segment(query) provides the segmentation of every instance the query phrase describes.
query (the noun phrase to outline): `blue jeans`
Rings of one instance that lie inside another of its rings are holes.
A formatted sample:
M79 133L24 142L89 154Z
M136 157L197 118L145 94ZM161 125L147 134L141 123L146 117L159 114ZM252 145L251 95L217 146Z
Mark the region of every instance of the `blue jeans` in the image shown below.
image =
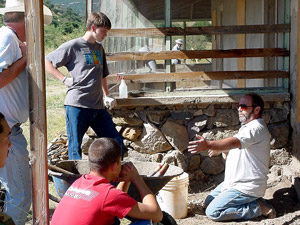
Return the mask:
M122 136L117 131L109 113L104 109L92 109L84 108L69 106L65 106L66 114L66 119L68 139L69 143L68 144L68 155L70 160L75 160L82 159L82 151L81 146L83 137L88 128L90 127L94 130L98 137L107 137L115 139L119 143L121 147L122 153L122 159L123 157L123 151L124 147L123 140Z
M251 196L238 191L238 190L232 188L221 192L223 184L222 182L220 185L209 194L205 200L205 204L207 207L206 214L211 220L216 221L244 220L247 220L255 218L261 215L261 210L259 205L257 201L258 197Z
M13 127L12 132L10 136L10 140L12 143L5 166L0 169L0 181L6 190L6 195L4 207L4 212L8 214L12 218L16 225L24 225L30 208L31 202L31 176L29 164L27 146L27 142L24 136L20 127Z

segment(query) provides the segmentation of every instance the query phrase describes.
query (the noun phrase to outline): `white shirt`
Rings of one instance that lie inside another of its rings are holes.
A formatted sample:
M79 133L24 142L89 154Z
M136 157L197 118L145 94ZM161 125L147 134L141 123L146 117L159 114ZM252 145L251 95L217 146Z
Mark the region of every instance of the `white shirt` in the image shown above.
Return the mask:
M238 148L230 150L226 162L225 176L222 191L227 189L232 188L249 195L259 197L263 197L267 186L267 175L269 170L270 148L270 134L266 125L263 119L255 119L244 125L240 128L238 133L234 137L238 138L241 144L241 149Z
M172 59L171 62L173 64L179 64L182 62L178 59ZM172 51L179 51L180 49L179 45L177 43L172 49Z
M29 116L28 89L28 75L25 69L11 82L4 87L0 89L0 110L4 115L10 127L11 127L17 123L25 123ZM19 47L20 41L12 30L4 26L0 28L0 77L2 71L10 66L15 62L22 57L21 49Z

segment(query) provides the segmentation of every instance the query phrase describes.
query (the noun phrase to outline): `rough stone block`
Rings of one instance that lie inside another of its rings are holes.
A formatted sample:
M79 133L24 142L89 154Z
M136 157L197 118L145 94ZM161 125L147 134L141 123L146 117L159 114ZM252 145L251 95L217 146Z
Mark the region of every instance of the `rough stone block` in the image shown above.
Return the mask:
M116 125L123 126L121 125L137 126L141 126L143 125L143 121L141 119L137 118L121 117L113 117L113 121Z
M168 150L172 149L172 147L168 142L160 130L156 128L153 124L147 123L145 123L144 126L142 134L139 136L138 140L137 140L131 144L131 147L135 149L136 151L144 153L152 154L160 152L168 151Z
M201 160L201 156L199 155L192 155L191 159L190 157L190 162L189 169L190 171L194 171L198 169L199 169Z
M131 127L127 127L127 129L126 127L122 133L122 136L127 139L131 141L133 141L137 140L139 136L142 132L142 130L138 128Z
M237 112L236 112L232 110L226 109L222 109L224 110L217 110L216 117L214 123L215 126L218 127L225 127L230 126L239 125L239 120Z
M203 112L205 115L213 117L211 116L215 116L216 112L216 111L213 105L209 105L208 108L203 110Z
M271 146L272 149L276 149L285 147L287 145L288 141L289 134L290 130L289 125L285 123L280 123L282 124L273 124L268 127L272 137Z
M288 117L288 113L284 110L278 109L272 109L271 112L271 118L270 123L277 123L287 121Z
M171 118L174 120L186 119L190 119L194 117L193 116L191 112L185 112L175 111L171 113Z
M169 142L173 147L173 148L182 152L187 148L189 140L187 130L185 126L176 123L176 122L169 120L166 121L166 122L161 129L161 130Z
M207 174L211 174L216 175L224 171L225 167L225 165L223 163L221 158L219 157L208 157L204 159L200 167L203 172Z
M190 121L188 123L188 132L189 140L192 140L195 136L195 135L200 133L200 131L201 131L206 127L207 123L207 116L205 115L201 115L203 116L196 117Z

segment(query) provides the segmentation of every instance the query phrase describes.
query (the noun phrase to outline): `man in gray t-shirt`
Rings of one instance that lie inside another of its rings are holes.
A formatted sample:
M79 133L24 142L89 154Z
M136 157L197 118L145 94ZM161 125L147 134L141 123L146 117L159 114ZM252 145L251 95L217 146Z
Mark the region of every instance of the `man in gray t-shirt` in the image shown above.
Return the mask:
M45 64L47 72L63 82L68 88L66 98L64 103L66 112L66 119L68 138L69 141L68 148L69 159L73 160L77 159L81 159L82 152L81 147L82 139L89 126L94 130L98 137L105 137L114 138L121 146L123 153L123 138L117 131L108 112L105 109L103 102L104 97L113 105L115 100L107 96L108 92L106 77L109 73L106 60L105 52L101 43L106 36L108 31L111 27L111 23L108 17L102 13L93 13L87 18L86 31L83 37L71 40L61 45L59 48L47 55ZM65 66L72 77L65 77L57 68Z

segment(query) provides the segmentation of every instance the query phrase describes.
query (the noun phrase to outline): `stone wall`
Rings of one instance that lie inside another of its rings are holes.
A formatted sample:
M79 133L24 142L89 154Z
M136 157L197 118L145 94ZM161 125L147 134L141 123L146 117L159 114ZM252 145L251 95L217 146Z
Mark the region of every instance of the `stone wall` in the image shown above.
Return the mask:
M221 173L224 169L224 160L222 156L210 158L204 153L193 155L186 151L189 140L195 140L195 135L199 134L209 140L217 140L232 136L237 133L240 126L237 110L237 102L234 103L210 103L188 104L152 106L125 106L117 108L111 111L112 116L118 130L124 138L124 143L128 151L125 155L130 161L147 161L166 162L181 167L185 171L189 171L191 179L202 179L211 174L215 175ZM285 101L276 101L272 102L265 102L265 110L263 115L272 136L271 146L273 150L282 148L289 149L290 132L289 117L290 109L289 102ZM91 142L94 135L92 131L89 131L83 145L86 150ZM278 150L275 152L278 156Z

